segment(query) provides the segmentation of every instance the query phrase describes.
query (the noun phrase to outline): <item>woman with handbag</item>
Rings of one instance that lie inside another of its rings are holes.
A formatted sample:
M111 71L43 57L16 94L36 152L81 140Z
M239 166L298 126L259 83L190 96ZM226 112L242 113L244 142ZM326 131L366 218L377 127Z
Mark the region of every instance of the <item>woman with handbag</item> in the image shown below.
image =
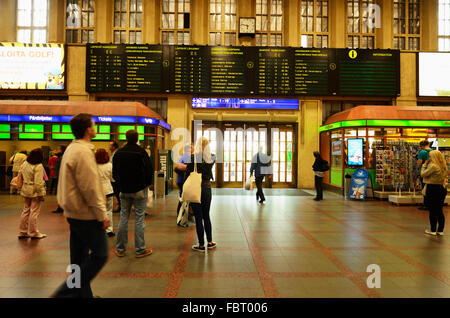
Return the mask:
M198 244L192 246L192 249L197 251L204 252L206 250L204 239L205 232L207 239L207 249L214 249L217 244L212 241L212 227L210 217L210 209L212 196L210 180L213 179L212 168L215 162L215 156L210 154L209 140L203 137L198 140L196 147L195 152L191 157L191 160L186 167L185 182L183 186L183 201L187 201L187 191L198 195L200 191L200 200L195 200L198 202L191 202L191 206L194 212L196 224L196 228L198 239ZM200 178L197 182L190 182L189 178L195 179Z
M112 164L109 159L109 155L105 149L98 149L95 154L95 158L97 163L98 170L100 178L106 198L106 208L108 217L110 221L110 226L106 230L106 234L110 237L116 236L113 230L113 204L114 192L111 181L113 181L112 174Z
M447 166L442 153L436 150L429 152L429 159L422 165L421 174L425 187L423 192L425 196L424 201L427 203L429 211L430 230L425 230L425 233L429 235L443 235L445 222L445 217L443 213L443 207L447 191L446 187L448 171Z
M19 172L22 176L23 180L20 192L21 195L24 199L24 207L21 216L19 239L29 238L34 239L41 239L46 237L47 235L39 232L37 225L37 219L39 215L41 206L41 202L43 202L46 191L44 178L43 155L42 149L38 148L31 151L25 162L22 165Z

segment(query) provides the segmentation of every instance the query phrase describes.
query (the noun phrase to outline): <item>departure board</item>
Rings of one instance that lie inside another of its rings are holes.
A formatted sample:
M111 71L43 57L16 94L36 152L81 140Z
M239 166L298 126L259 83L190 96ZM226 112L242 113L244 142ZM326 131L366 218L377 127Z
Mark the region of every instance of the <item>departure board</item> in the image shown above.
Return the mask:
M186 94L199 93L209 93L209 84L210 80L209 69L209 56L207 47L195 46L177 46L169 48L171 49L170 55L173 56L173 61L171 74L173 74L173 78L171 90L174 93L182 93Z
M258 64L257 75L257 93L263 95L292 95L293 80L292 75L293 66L290 48L264 48L260 47L257 51Z
M210 94L253 94L254 92L253 86L254 80L254 69L255 63L254 58L254 49L249 47L209 47L210 61Z
M400 55L398 50L336 49L297 48L287 47L244 47L149 45L104 44L87 44L86 69L86 91L92 92L159 93L179 94L235 95L270 97L279 96L398 96L400 88Z
M399 51L387 50L363 50L341 49L337 51L338 89L339 95L386 96L397 96L400 91L399 73L400 61L400 56Z
M325 49L303 49L295 48L293 53L294 57L294 63L295 67L294 72L294 95L329 95L329 69L335 69L335 64L330 63L329 59L331 54L331 50Z
M163 55L162 46L156 45L127 45L119 44L115 45L109 44L87 44L87 53L86 90L89 92L139 92L158 93L162 91L162 61Z

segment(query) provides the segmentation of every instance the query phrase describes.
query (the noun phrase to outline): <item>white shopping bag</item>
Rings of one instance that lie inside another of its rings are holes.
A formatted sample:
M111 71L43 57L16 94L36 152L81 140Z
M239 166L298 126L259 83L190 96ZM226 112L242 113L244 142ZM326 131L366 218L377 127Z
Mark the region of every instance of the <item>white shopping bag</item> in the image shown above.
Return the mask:
M154 194L152 190L148 189L148 197L146 203L146 208L148 209L152 207L153 205L153 200L154 200L153 196Z
M182 200L184 202L201 203L201 192L202 174L197 172L197 165L195 159L196 156L194 156L194 171L190 173L189 177L188 177L183 185Z
M246 181L245 186L245 190L252 190L253 186L253 183L255 180L254 176L252 176Z
M177 225L183 227L188 227L189 206L189 202L183 202L178 213L177 220Z

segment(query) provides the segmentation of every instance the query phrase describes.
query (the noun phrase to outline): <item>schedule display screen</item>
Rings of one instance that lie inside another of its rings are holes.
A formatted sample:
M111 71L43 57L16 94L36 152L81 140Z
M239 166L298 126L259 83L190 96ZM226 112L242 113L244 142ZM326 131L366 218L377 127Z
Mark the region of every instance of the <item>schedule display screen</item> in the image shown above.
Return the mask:
M400 58L399 51L388 50L340 49L316 49L284 47L193 46L105 44L87 44L86 90L90 92L132 92L217 95L294 96L397 96L399 92L399 68Z
M224 98L192 98L192 108L229 108L252 109L291 109L298 110L299 106L299 101L294 99L289 99L285 100L279 99L246 99Z

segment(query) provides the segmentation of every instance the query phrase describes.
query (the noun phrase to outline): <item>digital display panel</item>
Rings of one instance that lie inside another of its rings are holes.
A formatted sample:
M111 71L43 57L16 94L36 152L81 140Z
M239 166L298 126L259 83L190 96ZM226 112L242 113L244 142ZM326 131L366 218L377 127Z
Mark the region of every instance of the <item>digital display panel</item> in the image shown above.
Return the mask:
M363 139L358 138L356 139L348 139L347 142L348 164L348 166L363 166L364 162L363 149Z
M52 139L55 140L71 140L75 139L75 137L72 133L72 132L71 128L69 124L55 124L53 125L52 126ZM109 125L95 125L97 134L96 133L96 137L91 140L99 140L97 141L104 140L110 140L110 136L111 128Z
M37 90L64 90L66 85L65 62L65 54L64 45L47 43L45 44L34 44L18 43L0 42L0 89L14 89Z
M441 96L450 97L450 82L448 79L450 72L450 53L435 53L419 52L419 61L418 66L419 70L418 75L419 78L418 83L420 96Z
M162 69L163 55L162 46L158 45L91 44L87 44L86 50L87 54L86 67L86 91L91 92L140 92L157 93L162 92L163 86Z
M11 132L10 134L11 126L10 124L0 124L0 139L10 139L11 137Z
M135 127L134 125L122 125L118 127L119 136L119 140L122 141L126 140L126 135L125 135L128 130L135 130L137 131L139 135L138 137L140 141L143 141L144 139L144 126L139 126Z
M291 109L298 110L299 106L299 101L294 99L246 99L224 98L192 98L192 108L229 108L252 109Z
M338 84L336 90L336 94L344 96L348 95L359 96L397 96L400 92L399 70L400 64L400 52L391 50L375 50L337 49L337 62L336 66Z
M279 47L233 46L228 47L218 46L131 45L122 44L88 44L86 54L86 91L91 92L128 92L189 94L279 96L398 96L400 88L400 50L340 49L327 49Z
M24 124L23 130L23 134L22 131L21 133L23 124L19 124L19 131L20 131L19 135L19 139L24 139L43 140L44 138L44 125L42 124Z

